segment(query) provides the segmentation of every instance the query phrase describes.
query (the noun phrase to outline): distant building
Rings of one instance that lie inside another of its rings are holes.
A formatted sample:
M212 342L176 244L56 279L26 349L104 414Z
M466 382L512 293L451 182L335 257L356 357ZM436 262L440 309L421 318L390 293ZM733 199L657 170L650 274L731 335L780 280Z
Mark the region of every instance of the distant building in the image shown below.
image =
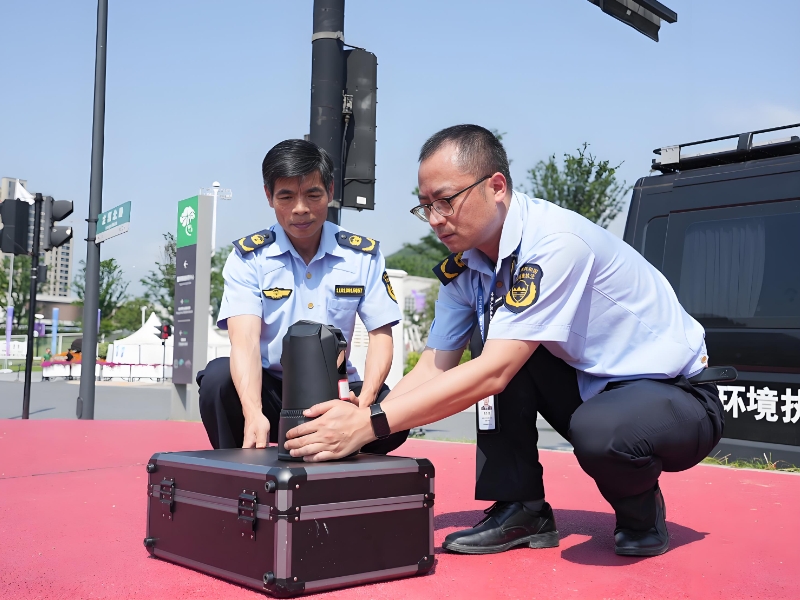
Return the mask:
M72 278L73 258L73 240L71 239L60 247L47 252L42 252L41 263L47 265L47 279L39 288L39 293L47 296L67 298L71 298L70 287ZM0 202L16 197L17 178L2 177L0 181ZM29 221L28 249L32 246L34 228L34 212L31 211ZM20 179L18 184L28 191L27 180ZM44 213L39 227L44 227Z
M12 178L4 177L0 179L0 202L1 202L8 198L15 198L16 186L17 178ZM27 180L23 180L19 180L21 186L27 190Z

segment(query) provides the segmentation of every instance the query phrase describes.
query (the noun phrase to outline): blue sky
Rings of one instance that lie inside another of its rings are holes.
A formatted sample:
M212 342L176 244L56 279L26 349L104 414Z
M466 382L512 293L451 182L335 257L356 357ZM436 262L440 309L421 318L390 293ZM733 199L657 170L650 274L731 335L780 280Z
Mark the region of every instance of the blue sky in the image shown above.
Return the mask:
M346 0L345 39L352 44L365 47L378 55L378 127L376 211L344 212L343 227L379 239L386 254L426 234L426 226L407 213L412 206L419 146L435 130L464 121L503 130L516 184L525 184L525 171L549 155L572 151L586 140L596 155L624 164L619 173L630 183L648 173L652 148L800 121L800 1L769 0L756 4L740 0L666 0L679 15L677 24L663 24L658 45L606 15L585 0L532 1ZM217 239L220 244L274 223L263 193L259 164L267 150L278 141L308 133L309 121L312 1L110 0L104 208L133 201L131 232L102 244L102 258L116 257L134 283L152 267L159 254L161 234L175 228L177 202L218 180L233 191L233 201L220 204ZM83 240L88 207L96 13L96 2L87 0L56 1L4 0L0 15L4 35L0 58L3 82L0 102L0 175L28 179L29 189L75 201L75 238ZM77 258L85 257L85 243L78 243ZM610 228L621 235L622 218Z

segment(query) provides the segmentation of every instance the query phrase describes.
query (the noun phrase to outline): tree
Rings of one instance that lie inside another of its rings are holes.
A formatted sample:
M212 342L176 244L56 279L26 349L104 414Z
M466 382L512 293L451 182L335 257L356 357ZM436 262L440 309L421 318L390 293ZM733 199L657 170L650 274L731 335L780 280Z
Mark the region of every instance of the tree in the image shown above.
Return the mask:
M24 255L14 256L14 263L12 279L12 305L14 309L13 327L19 328L23 322L27 323L30 279L31 257ZM2 258L2 268L0 272L0 297L2 306L7 305L8 278L10 266L10 257L6 256ZM5 311L3 311L3 318L5 321Z
M404 243L402 249L386 257L386 267L396 269L401 269L412 275L423 277L433 277L432 268L450 253L446 246L440 241L433 231L429 231L417 244Z
M176 268L176 240L174 234L170 233L163 234L164 242L161 252L161 260L156 262L156 269L149 272L141 281L145 289L145 298L158 309L163 323L172 324L174 311L175 280Z
M233 245L228 245L219 249L211 258L211 286L210 303L214 322L216 322L222 300L224 289L224 280L222 272L226 261L233 249Z
M100 333L109 333L114 330L113 318L117 310L127 299L127 290L129 283L123 279L123 271L114 258L100 261L99 280L99 306L101 318ZM74 304L83 307L85 295L85 261L81 260L80 268L73 283L73 289L79 299Z
M625 195L631 187L617 181L616 171L622 164L612 167L608 160L601 161L587 151L588 143L584 143L574 155L564 154L563 168L556 164L555 155L550 156L547 161L540 161L527 173L531 188L527 192L534 196L548 200L560 206L574 211L603 227L607 227L621 211L625 200Z
M137 330L141 327L142 307L151 308L151 303L145 298L140 297L127 300L119 306L112 318L113 324L113 331L117 331L132 332ZM146 318L149 311L146 311Z

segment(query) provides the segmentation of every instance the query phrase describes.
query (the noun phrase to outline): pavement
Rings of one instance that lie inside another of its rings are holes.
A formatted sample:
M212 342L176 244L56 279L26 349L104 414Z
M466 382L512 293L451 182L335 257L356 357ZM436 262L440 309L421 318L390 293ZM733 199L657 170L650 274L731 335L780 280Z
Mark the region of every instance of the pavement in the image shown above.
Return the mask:
M170 415L171 384L152 382L127 382L105 381L96 383L95 418L99 420L168 420ZM30 419L74 419L79 385L79 380L69 381L61 380L41 381L41 373L34 373L31 389ZM466 411L412 431L412 436L420 439L474 443L476 439L475 412L472 407ZM0 374L0 418L10 419L21 418L23 391L23 382L15 380L16 374ZM571 451L572 446L540 418L538 422L539 436L538 448Z
M799 599L800 527L800 475L700 466L685 472L664 474L660 483L666 499L671 550L662 556L645 559L618 557L613 552L614 515L570 452L541 452L549 501L553 505L561 539L561 547L541 550L517 549L499 555L463 556L443 552L440 545L447 533L476 524L488 503L472 500L476 448L471 445L413 439L399 449L398 454L429 458L436 467L435 534L435 569L428 575L334 591L314 596L327 599L523 598L570 599L696 598L701 599ZM85 421L52 419L0 420L0 598L61 600L82 598L257 599L264 595L184 567L151 558L141 544L145 533L147 460L154 452L209 448L201 424L163 421Z

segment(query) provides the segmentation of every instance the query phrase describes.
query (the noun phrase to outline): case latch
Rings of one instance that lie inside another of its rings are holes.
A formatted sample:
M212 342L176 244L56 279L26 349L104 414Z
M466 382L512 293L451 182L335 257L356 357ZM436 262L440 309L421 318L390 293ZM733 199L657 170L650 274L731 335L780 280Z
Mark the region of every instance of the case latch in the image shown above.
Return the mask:
M238 520L242 537L248 537L252 540L255 540L255 533L257 518L257 495L255 491L251 491L243 490L238 499Z
M174 493L175 485L174 478L164 478L158 486L159 497L162 504L162 510L167 511L162 513L162 517L168 514L169 519L172 520L172 514L174 511Z

